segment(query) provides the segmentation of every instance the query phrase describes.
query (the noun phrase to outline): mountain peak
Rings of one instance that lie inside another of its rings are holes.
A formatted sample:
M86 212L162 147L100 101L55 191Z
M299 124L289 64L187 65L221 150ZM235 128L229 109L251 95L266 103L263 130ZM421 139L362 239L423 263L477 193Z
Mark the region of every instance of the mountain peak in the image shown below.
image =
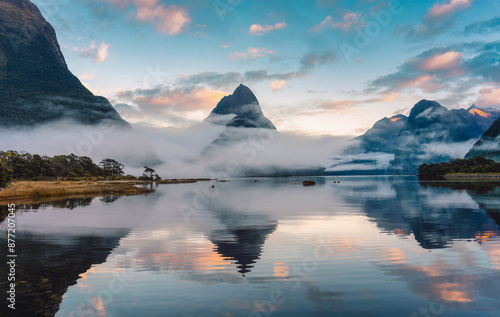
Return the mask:
M41 124L63 119L71 119L84 124L94 124L106 119L123 126L127 124L119 115L105 98L94 96L69 70L59 46L55 30L45 19L36 5L27 0L0 0L0 33L7 32L7 34L0 34L0 85L2 92L0 96L0 126L17 126Z
M258 128L277 129L269 119L264 116L259 102L251 89L241 83L234 91L233 94L223 97L211 113L205 120L217 124L222 124L233 127L245 127ZM229 122L224 116L233 115Z
M233 94L223 97L216 107L212 112L212 113L221 115L234 114L241 116L245 116L252 115L262 114L259 102L254 94L246 85L241 84L234 90Z
M467 111L469 111L469 112L474 109L480 109L474 104L468 108Z
M446 109L440 104L436 101L433 101L424 99L415 104L410 113L409 118L414 118L425 111L432 108L433 110L436 109L442 108Z

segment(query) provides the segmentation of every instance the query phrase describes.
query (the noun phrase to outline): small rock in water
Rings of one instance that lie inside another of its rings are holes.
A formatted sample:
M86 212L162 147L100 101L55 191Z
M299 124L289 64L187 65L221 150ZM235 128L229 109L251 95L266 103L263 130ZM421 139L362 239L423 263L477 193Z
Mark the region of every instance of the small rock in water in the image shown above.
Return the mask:
M311 180L306 180L302 182L302 185L305 186L312 186L316 185L316 182Z

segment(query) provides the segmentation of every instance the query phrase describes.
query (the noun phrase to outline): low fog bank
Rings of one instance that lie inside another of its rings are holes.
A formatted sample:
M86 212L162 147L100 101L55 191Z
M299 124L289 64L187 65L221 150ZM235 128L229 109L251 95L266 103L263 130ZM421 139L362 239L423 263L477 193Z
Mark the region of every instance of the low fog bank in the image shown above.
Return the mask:
M380 152L373 152L369 153L347 154L338 155L333 158L333 163L327 168L325 172L336 174L383 174L387 174L390 170L391 164L394 159L395 155L390 153Z
M64 120L53 123L34 127L0 128L0 150L14 150L19 152L23 151L33 154L52 156L57 155L66 155L72 153L79 156L87 156L93 159L97 165L103 158L112 158L124 164L128 167L139 168L145 165L157 165L161 162L150 143L130 127L120 127L110 121L103 121L97 125L82 125L73 121Z
M83 125L67 120L31 128L21 127L0 129L0 150L12 150L50 156L73 154L91 157L96 164L105 158L112 158L126 165L124 173L141 176L145 165L152 166L162 178L183 178L245 176L272 175L287 172L292 173L300 169L323 170L334 153L340 154L345 146L345 137L324 136L316 137L272 131L267 129L256 129L230 128L205 122L186 129L166 128L155 128L136 125L131 128L120 128L106 122L99 125ZM233 140L223 146L214 146L223 137ZM205 155L207 147L211 148L212 154Z
M187 129L175 129L171 128L159 129L134 126L153 146L159 156L165 163L156 167L157 174L168 178L201 177L222 178L232 176L263 176L284 175L302 172L306 173L324 169L335 153L340 154L346 145L346 137L325 136L317 137L278 132L273 130L254 128L236 128L220 126L205 122Z
M418 168L418 164L463 157L472 146L475 140L453 143L439 142L420 143L413 149L400 143L398 147L400 151L402 147L408 148L404 155L382 152L358 153L346 152L347 149L359 144L359 140L343 136L309 136L291 133L284 133L268 129L227 127L204 122L186 129L166 128L155 128L136 125L131 128L119 128L115 125L107 123L92 126L79 124L69 121L61 121L52 124L42 125L32 128L0 128L0 150L14 150L50 156L74 153L79 156L89 156L98 164L103 158L112 158L126 165L125 173L138 176L142 175L145 165L153 167L162 178L219 178L245 176L273 176L333 174L383 174L394 173L398 166L409 165L414 169Z

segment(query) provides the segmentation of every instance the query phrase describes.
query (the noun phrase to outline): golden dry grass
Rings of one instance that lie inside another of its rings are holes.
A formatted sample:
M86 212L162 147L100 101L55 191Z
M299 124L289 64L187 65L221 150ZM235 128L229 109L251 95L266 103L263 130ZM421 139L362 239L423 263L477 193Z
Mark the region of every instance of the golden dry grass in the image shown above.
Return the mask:
M89 195L114 194L121 194L132 195L152 192L146 188L135 187L133 182L103 182L81 181L38 181L36 182L22 181L12 183L9 187L0 191L0 201L4 200L21 199L33 199L57 197Z

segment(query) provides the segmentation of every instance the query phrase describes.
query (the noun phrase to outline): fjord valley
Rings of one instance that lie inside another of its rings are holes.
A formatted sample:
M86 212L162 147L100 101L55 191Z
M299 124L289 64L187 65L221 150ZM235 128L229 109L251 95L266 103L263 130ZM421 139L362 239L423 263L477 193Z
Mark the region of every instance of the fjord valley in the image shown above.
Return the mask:
M500 312L500 87L499 68L500 55L498 5L494 0L352 1L302 1L92 0L86 1L0 0L0 248L4 249L0 266L0 316L180 316L184 317L357 316L497 316Z

